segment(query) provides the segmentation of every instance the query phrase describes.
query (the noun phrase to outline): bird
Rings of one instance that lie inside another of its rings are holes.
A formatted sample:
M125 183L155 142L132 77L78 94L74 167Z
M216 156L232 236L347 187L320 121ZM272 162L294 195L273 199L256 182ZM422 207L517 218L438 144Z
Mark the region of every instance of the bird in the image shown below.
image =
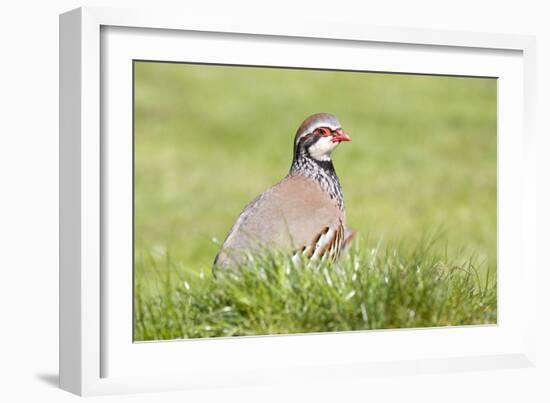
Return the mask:
M231 228L214 259L213 269L238 267L250 256L266 249L292 253L293 261L304 257L310 260L325 259L336 259L341 253L345 245L354 237L355 232L347 228L343 191L332 160L332 153L340 143L352 141L350 135L342 129L340 122L334 115L327 113L316 113L306 118L298 128L294 138L293 157L289 172L282 180L259 195L246 205Z

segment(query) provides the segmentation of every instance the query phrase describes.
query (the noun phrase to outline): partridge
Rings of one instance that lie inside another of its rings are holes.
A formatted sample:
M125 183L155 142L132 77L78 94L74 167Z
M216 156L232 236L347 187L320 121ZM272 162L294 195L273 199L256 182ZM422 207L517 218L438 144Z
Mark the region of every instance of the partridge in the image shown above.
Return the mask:
M295 136L293 158L289 173L284 179L255 198L245 207L229 232L214 260L214 268L224 268L237 266L253 253L267 250L275 250L294 253L294 257L304 256L310 259L337 258L354 233L347 229L343 192L330 155L341 142L351 141L350 137L342 128L336 117L327 113L318 113L309 117L300 125Z

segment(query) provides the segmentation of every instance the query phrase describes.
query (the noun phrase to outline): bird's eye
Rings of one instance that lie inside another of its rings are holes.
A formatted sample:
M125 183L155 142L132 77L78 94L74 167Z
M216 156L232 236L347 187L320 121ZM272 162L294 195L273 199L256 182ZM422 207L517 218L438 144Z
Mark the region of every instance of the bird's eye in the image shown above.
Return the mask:
M324 128L321 128L317 129L317 131L319 135L325 137L323 136L328 136L330 133L328 129L323 127Z

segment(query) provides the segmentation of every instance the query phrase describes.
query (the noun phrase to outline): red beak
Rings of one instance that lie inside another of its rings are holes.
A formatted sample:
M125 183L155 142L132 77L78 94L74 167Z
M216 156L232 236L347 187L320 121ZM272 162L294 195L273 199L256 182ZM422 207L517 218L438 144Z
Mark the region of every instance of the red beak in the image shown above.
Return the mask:
M352 141L351 137L345 132L341 129L337 129L335 132L336 134L332 137L331 142L337 142Z

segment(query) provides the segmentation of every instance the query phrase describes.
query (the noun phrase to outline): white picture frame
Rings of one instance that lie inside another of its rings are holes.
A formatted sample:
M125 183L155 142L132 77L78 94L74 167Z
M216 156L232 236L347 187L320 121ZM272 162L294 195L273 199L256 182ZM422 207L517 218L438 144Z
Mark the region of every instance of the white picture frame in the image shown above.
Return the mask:
M534 242L529 242L529 234L535 234L533 134L534 72L534 38L527 36L308 23L287 21L270 24L243 20L209 20L146 10L121 10L97 8L82 8L60 15L60 386L78 395L89 395L275 383L309 379L329 381L378 374L405 374L534 366L535 282ZM499 77L499 188L498 192L499 244L498 325L488 326L360 332L145 343L131 342L131 310L131 278L127 277L132 254L128 234L132 224L125 205L131 197L131 183L127 183L131 167L131 108L127 102L131 92L131 62L135 59L211 62L230 64L313 67ZM307 50L314 45L342 53L340 59L325 62Z

